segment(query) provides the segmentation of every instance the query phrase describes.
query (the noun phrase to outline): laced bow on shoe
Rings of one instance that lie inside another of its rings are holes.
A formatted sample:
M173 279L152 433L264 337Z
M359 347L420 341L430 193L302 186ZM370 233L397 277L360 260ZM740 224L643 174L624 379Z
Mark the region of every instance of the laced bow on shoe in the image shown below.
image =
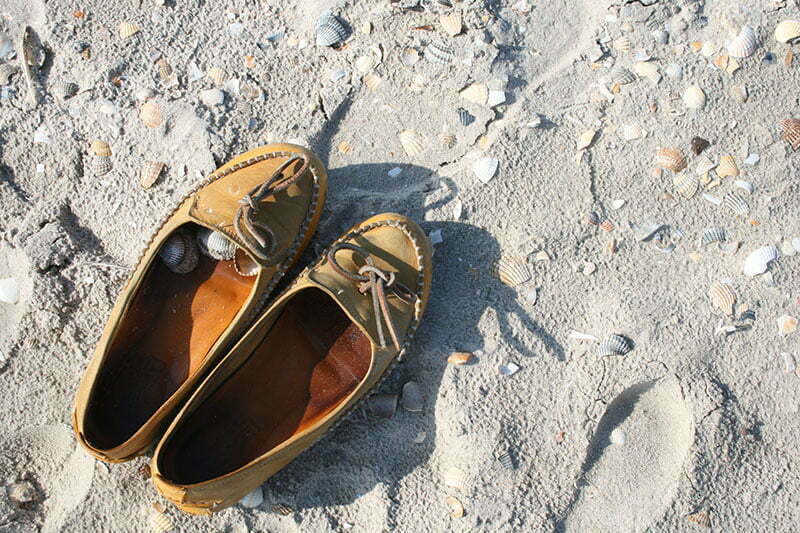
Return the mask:
M389 308L386 292L387 288L394 296L407 303L412 303L417 299L417 295L407 287L398 281L394 272L389 272L376 267L373 258L364 248L348 243L337 243L328 252L327 257L334 270L344 277L359 284L359 292L364 295L368 290L372 296L378 334L381 347L386 347L386 343L383 324L384 322L395 347L400 351L401 348ZM364 261L365 265L360 268L357 273L350 272L342 267L336 260L336 253L344 249L350 250Z
M240 205L234 217L234 228L239 238L247 245L254 255L268 267L277 264L281 258L275 256L278 246L278 242L272 229L255 219L263 199L286 189L298 181L309 167L311 161L304 155L298 154L291 157L281 164L267 180L250 191L244 197L239 200ZM302 161L301 167L287 176L283 177L283 171L297 161Z

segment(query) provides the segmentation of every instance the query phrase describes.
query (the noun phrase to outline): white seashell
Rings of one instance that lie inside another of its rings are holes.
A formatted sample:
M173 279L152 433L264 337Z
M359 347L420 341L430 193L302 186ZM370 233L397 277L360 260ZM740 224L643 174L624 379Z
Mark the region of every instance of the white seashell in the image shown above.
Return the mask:
M431 62L438 64L449 64L453 61L455 54L453 47L448 43L442 40L437 40L428 44L425 50L425 57Z
M382 78L376 74L372 72L365 74L362 80L368 91L375 91L380 86L382 82Z
M800 237L795 237L791 239L791 243L797 253L800 253Z
M160 106L156 103L152 101L148 101L143 103L139 111L139 117L142 123L149 128L155 128L162 124L164 120L164 116Z
M498 370L501 375L508 376L512 376L520 370L520 366L513 362L508 362L499 366Z
M421 389L417 383L413 381L406 382L402 388L401 405L406 411L415 412L423 412L424 401Z
M758 42L755 30L748 26L743 26L737 37L731 40L727 47L728 52L731 57L738 58L745 58L751 56L758 47Z
M647 78L656 83L660 82L661 76L656 63L640 61L634 65L634 72L641 77Z
M461 97L470 102L480 105L485 105L488 100L488 88L485 84L475 83L460 91Z
M405 48L401 55L401 62L407 66L411 66L415 64L419 61L420 57L419 53L416 49L412 48Z
M465 511L462 503L456 498L452 496L447 496L445 499L445 503L449 511L452 518L460 518L464 516Z
M221 232L205 228L200 228L197 232L197 242L200 252L213 259L220 260L232 260L236 254L237 246Z
M683 101L686 106L691 109L700 109L704 107L706 101L706 97L704 91L699 86L693 85L686 89L683 95Z
M473 162L472 167L473 172L475 175L482 183L487 184L493 178L497 171L500 162L497 159L489 157L483 157Z
M445 32L451 36L455 36L461 33L463 24L462 23L461 15L457 12L452 12L452 13L440 16L440 23Z
M222 90L215 88L210 89L206 90L200 92L199 97L202 103L208 107L213 107L221 105L224 101L224 94Z
M695 172L698 175L703 175L717 167L717 163L713 162L711 159L704 155L697 157L697 166Z
M642 138L646 135L646 132L639 126L635 124L630 124L622 127L620 133L623 139L627 141L630 141Z
M439 139L442 146L447 149L451 148L457 144L457 140L456 136L448 133L443 133L439 135Z
M800 20L784 20L777 25L774 34L775 40L782 43L788 43L800 38Z
M746 103L749 97L748 91L745 85L732 85L729 90L730 96L739 103Z
M199 253L193 237L184 230L178 230L169 236L159 250L158 255L167 267L172 271L179 274L184 274L192 271L197 265L199 257Z
M11 304L16 304L19 300L19 290L17 282L14 278L6 278L4 279L0 279L0 302Z
M462 491L466 486L467 476L466 472L456 467L450 467L443 474L443 480L445 485Z
M766 272L771 262L779 258L779 250L773 245L768 245L751 252L746 258L743 265L742 272L746 275L752 277Z
M140 31L140 28L136 25L132 23L128 22L121 22L118 29L120 38L126 40L132 37Z
M742 180L737 180L733 182L735 187L745 190L751 195L754 191L754 187L752 183Z
M527 264L524 260L511 256L503 256L492 265L491 275L509 287L516 287L529 281L532 276Z
M165 163L158 162L146 161L140 172L140 184L143 188L147 189L153 186L165 167Z
M723 205L728 208L736 214L742 216L747 215L749 211L749 207L746 202L741 196L734 192L728 192L723 198Z
M621 445L625 444L627 440L627 436L624 430L620 428L615 428L610 434L609 439L612 444L617 445Z
M669 77L676 80L681 80L683 77L683 70L681 66L676 63L671 63L665 67L665 74Z
M700 245L703 247L715 242L724 242L728 239L724 228L720 227L710 227L705 230L701 236Z
M411 130L403 130L398 135L401 144L407 155L412 156L422 153L425 149L427 144L425 138L415 131Z
M150 527L154 533L165 533L171 530L173 526L169 517L165 514L153 508L150 512L148 520Z
M92 171L95 176L101 176L106 174L112 170L112 163L110 157L92 155L90 159L90 163L89 165Z
M486 105L489 107L494 107L501 104L505 103L506 99L506 95L505 91L499 90L489 90L488 93Z
M732 315L734 311L734 305L736 300L736 296L730 284L726 283L716 282L710 287L708 295L714 307L722 311L727 315Z
M597 130L591 130L591 129L582 133L579 137L577 143L576 149L579 151L588 148L593 142L597 134Z
M682 196L688 199L694 197L699 187L699 180L694 176L687 174L681 174L675 176L673 179L673 184L677 192Z
M2 63L0 66L0 86L9 84L13 75L17 73L18 70L16 66L10 63Z
M263 492L261 486L258 486L252 491L247 494L240 500L239 500L238 504L246 508L252 509L260 506L263 502Z
M348 31L342 22L328 10L321 14L316 23L316 44L319 46L334 46L344 41L348 35Z
M373 69L377 63L377 59L372 55L365 55L358 57L354 63L356 70L362 73L366 73Z
M612 334L599 344L597 350L597 355L601 357L615 355L625 355L630 352L631 348L629 341L624 337L620 335Z
M627 37L623 36L616 39L612 42L612 46L617 50L622 51L627 51L631 49L631 42Z

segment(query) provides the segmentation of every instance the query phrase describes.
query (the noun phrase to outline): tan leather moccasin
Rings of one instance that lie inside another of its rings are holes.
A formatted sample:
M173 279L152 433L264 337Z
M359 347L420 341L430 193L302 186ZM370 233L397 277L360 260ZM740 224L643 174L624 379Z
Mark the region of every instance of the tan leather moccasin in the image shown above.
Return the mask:
M151 468L156 489L186 512L207 514L234 504L315 443L377 385L409 347L430 295L432 251L427 236L416 223L398 214L381 214L355 226L338 240L317 262L305 270L269 307L198 388L173 421L155 450Z
M273 144L247 152L216 170L182 201L152 237L116 303L77 392L72 423L80 441L94 456L109 462L125 461L144 452L158 438L171 416L262 310L267 297L309 243L322 213L328 179L321 161L308 150L289 144Z

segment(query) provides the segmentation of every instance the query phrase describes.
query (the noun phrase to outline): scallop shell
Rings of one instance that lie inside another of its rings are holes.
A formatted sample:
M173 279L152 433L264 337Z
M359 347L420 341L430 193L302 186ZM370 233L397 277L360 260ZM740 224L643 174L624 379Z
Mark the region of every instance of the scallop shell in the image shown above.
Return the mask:
M456 136L448 133L443 133L439 135L439 140L442 146L447 149L451 148L457 144L457 140Z
M366 87L370 91L375 91L380 86L382 82L382 78L378 75L372 72L370 72L363 76L362 81Z
M140 184L143 188L147 189L153 186L165 167L165 164L161 162L146 161L140 172Z
M603 356L618 355L624 355L630 352L631 348L630 342L625 337L616 334L612 334L599 344L597 350L597 355L603 357Z
M462 126L468 126L474 122L475 118L474 116L470 114L467 110L461 107L456 110L459 121Z
M170 80L173 74L173 70L170 64L165 58L161 58L155 63L158 69L159 77L164 81Z
M431 62L439 64L449 64L453 61L455 54L453 47L448 43L442 40L436 40L429 43L425 49L425 57Z
M797 150L800 149L800 119L791 118L782 120L779 124L782 131L781 136L782 139L789 143L793 150Z
M678 172L686 168L687 164L685 157L681 150L673 148L659 148L656 153L655 164L658 167L668 169L674 172Z
M339 152L344 154L352 152L352 145L346 140L344 140L339 143L337 147Z
M60 100L64 101L70 98L76 94L78 90L78 84L68 81L59 81L54 86L51 91L54 96Z
M154 533L164 533L172 529L173 525L169 517L165 514L155 509L152 509L149 514L148 522L151 529Z
M773 245L768 245L751 252L745 259L742 270L745 275L752 277L756 275L762 274L768 270L769 263L779 258L779 250Z
M728 192L723 199L723 205L731 210L737 215L744 216L749 212L749 207L746 202L741 196L734 192Z
M475 83L463 89L459 93L461 97L470 102L480 105L485 105L488 100L488 87L481 83Z
M377 60L375 56L371 54L363 55L359 57L355 60L354 64L356 68L360 73L364 73L368 72L373 69L377 62Z
M500 162L497 159L489 157L483 157L473 162L472 167L473 172L475 175L482 183L487 184L495 176Z
M456 12L440 16L440 23L445 32L451 36L455 36L461 33L463 24L462 23L462 19L460 14Z
M218 67L212 67L207 70L206 77L210 80L217 86L222 86L228 78L226 71Z
M262 504L264 499L263 494L262 488L259 486L252 491L247 494L239 500L238 504L246 508L250 508L250 509L258 507Z
M691 109L700 109L704 107L706 102L706 96L703 90L699 86L693 85L686 89L683 95L683 101L686 106Z
M398 400L398 396L394 394L375 394L369 398L369 409L372 415L380 418L389 419L393 417L397 409Z
M140 28L136 25L132 23L128 22L121 22L118 29L120 38L126 40L132 37L140 31Z
M200 228L197 233L197 242L200 252L213 259L220 260L232 260L236 254L237 246L221 232L205 228Z
M727 237L725 229L721 227L710 227L705 230L701 236L700 245L704 247L711 243L718 242L725 242L727 239Z
M403 130L398 135L401 144L407 155L412 156L422 153L426 147L426 139L414 130Z
M624 85L632 83L637 80L637 76L632 72L626 68L620 67L615 69L611 76L612 82L620 85Z
M90 151L95 155L101 157L108 157L112 155L111 149L109 144L104 141L98 140L93 140L90 146Z
M94 175L97 176L105 175L112 170L113 166L110 158L105 156L98 156L94 155L96 156L91 156L90 163L90 167Z
M730 284L726 283L716 282L710 287L708 295L710 300L714 307L722 311L727 315L732 315L734 310L734 306L736 299L736 295Z
M474 357L472 353L468 352L453 352L448 358L448 363L461 366L466 364L470 362Z
M140 108L139 113L139 117L143 124L149 128L155 128L161 125L164 120L164 116L160 106L156 102L150 101L146 101Z
M463 505L458 499L452 496L447 496L445 499L445 503L449 511L452 518L462 518L465 513Z
M424 400L419 384L413 381L410 381L405 383L402 389L401 404L406 411L415 412L423 412Z
M721 178L732 176L738 176L740 172L733 157L729 155L725 155L720 158L720 163L717 165L716 170L717 175Z
M782 43L788 43L800 38L800 20L784 20L777 25L774 34L775 40Z
M316 44L320 46L334 46L344 41L348 35L347 29L341 21L334 15L329 10L320 15L316 23Z
M681 174L675 176L673 179L673 184L677 192L682 196L688 199L693 198L699 188L699 181L695 176L687 174Z
M758 41L756 33L754 29L748 26L743 26L737 36L728 43L727 49L730 56L736 58L745 58L751 56L758 47Z
M529 281L532 276L527 264L524 260L510 256L503 256L492 264L491 275L496 278L509 287L516 287Z
M158 255L167 267L172 271L179 274L183 274L191 272L197 265L199 258L198 250L193 238L185 230L178 230L169 236L159 250Z
M407 66L411 66L415 64L419 61L420 57L419 53L416 49L412 48L406 48L402 51L401 58L401 62Z

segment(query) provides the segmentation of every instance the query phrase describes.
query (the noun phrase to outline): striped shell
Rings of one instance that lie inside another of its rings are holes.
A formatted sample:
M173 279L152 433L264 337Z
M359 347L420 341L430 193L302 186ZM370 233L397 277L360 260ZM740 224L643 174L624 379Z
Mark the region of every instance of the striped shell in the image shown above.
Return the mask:
M111 149L109 144L104 141L98 140L93 140L90 146L91 153L97 156L102 157L108 157L112 155Z
M730 284L726 283L716 282L710 287L708 296L713 306L727 315L732 315L734 310L734 305L736 300L736 296Z
M779 258L779 250L773 245L768 245L751 252L745 259L742 271L745 275L752 277L763 273L767 271L769 263Z
M461 33L463 24L462 23L462 19L460 14L456 12L440 16L440 23L445 32L451 36L455 36Z
M749 207L744 199L738 194L734 192L728 192L723 199L723 205L732 211L737 215L744 216L749 212Z
M197 242L200 252L213 259L220 260L232 260L236 254L237 246L222 233L217 231L206 228L200 228L197 233Z
M491 270L491 275L509 287L515 287L527 282L532 278L531 273L525 261L511 256L504 256L493 263Z
M92 171L93 175L98 176L104 175L111 171L113 167L110 157L92 155L90 161L90 167Z
M341 21L334 15L329 10L320 15L316 23L315 34L316 32L316 44L320 46L334 46L344 41L348 35L347 29Z
M784 20L777 25L774 34L775 40L782 43L788 43L800 38L800 20Z
M169 517L165 514L155 509L152 509L149 514L148 520L150 528L154 533L165 533L172 529L173 525Z
M613 231L615 228L615 226L612 220L608 218L605 218L599 225L600 229L605 230L603 231L609 232Z
M781 134L781 138L790 144L794 151L800 149L800 119L790 118L782 120L779 124L782 132Z
M54 86L51 91L54 96L58 99L63 101L69 99L77 93L79 87L76 83L68 81L58 81Z
M705 230L701 236L700 241L700 245L704 247L711 243L718 242L725 242L727 239L727 237L725 229L721 227L710 227Z
M155 128L161 125L164 120L164 116L160 106L156 102L148 101L143 103L139 111L139 117L142 123L149 128Z
M624 355L630 352L631 348L630 342L624 337L613 333L599 344L597 350L597 355L601 357L615 355Z
M159 162L146 161L140 172L140 186L147 189L153 186L165 167L165 163Z
M463 89L459 93L461 97L470 102L480 105L485 105L488 100L488 88L486 85L479 83L475 83Z
M214 83L218 87L223 85L228 78L226 71L218 67L212 67L207 70L206 77Z
M132 37L140 31L140 28L136 25L132 23L128 22L121 22L118 29L120 38L126 40Z
M637 80L637 76L632 72L626 68L620 67L615 69L611 76L612 82L620 85L624 85L632 83Z
M687 174L681 174L675 176L673 179L673 184L677 192L682 196L688 199L693 198L699 188L699 181L695 176Z
M373 72L369 72L363 76L362 81L366 87L368 91L375 91L380 86L382 82L382 78L378 75Z
M158 69L159 77L164 81L169 81L172 77L173 73L173 69L169 63L165 58L161 58L155 63Z
M425 50L425 57L431 62L439 64L449 64L453 61L455 54L453 47L448 43L442 40L437 40L428 44Z
M756 33L754 29L748 26L743 26L737 36L728 43L727 49L730 56L736 58L745 58L751 56L758 47L758 41Z
M425 138L415 131L411 130L403 130L397 135L403 148L407 155L412 156L422 153L425 149L427 144Z
M613 47L617 50L622 51L627 51L631 49L631 42L627 37L623 36L616 39L612 42Z
M169 270L179 274L183 274L191 272L197 265L199 258L198 250L193 238L186 231L178 230L169 236L159 250L158 255Z
M456 136L448 133L443 133L439 135L439 139L440 143L444 148L449 149L457 144L457 140Z
M456 111L459 121L462 126L468 126L474 122L475 118L474 116L470 114L467 110L460 106Z
M723 178L731 176L738 176L740 172L738 167L733 157L729 155L725 155L720 158L720 161L716 168L716 172L719 177Z
M656 153L655 161L655 165L660 168L664 168L674 172L678 172L686 168L687 164L685 157L681 150L673 148L659 148Z
M712 525L709 513L707 512L696 512L698 513L691 514L686 517L689 522L696 524L702 527L711 529Z
M516 463L514 455L512 450L508 449L500 455L497 458L501 465L506 468L510 470L516 470Z
M683 101L687 108L694 109L700 109L704 107L706 102L706 96L703 90L699 86L693 85L686 89L683 95Z

